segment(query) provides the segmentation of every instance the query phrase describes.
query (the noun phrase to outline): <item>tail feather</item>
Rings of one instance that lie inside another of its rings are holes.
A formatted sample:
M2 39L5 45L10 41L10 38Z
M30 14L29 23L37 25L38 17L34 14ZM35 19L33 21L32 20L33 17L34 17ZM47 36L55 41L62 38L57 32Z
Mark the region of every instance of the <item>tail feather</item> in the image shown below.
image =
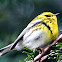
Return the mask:
M5 47L0 49L0 56L1 56L9 52L10 50L11 52L11 47L13 43Z

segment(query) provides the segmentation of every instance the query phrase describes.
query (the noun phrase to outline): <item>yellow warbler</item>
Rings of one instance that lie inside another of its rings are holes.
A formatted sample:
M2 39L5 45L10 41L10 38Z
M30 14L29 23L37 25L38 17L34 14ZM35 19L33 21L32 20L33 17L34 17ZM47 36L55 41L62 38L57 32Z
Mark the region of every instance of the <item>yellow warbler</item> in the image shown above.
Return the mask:
M11 44L1 49L0 50L0 56L1 56L6 53L12 50L20 50L24 49L25 46L31 49L39 48L37 47L43 48L49 44L54 40L57 38L58 34L58 30L57 19L56 15L60 14L58 13L54 14L50 12L43 12L43 13L39 15L30 22L27 26L21 33L18 37L14 42L14 43Z

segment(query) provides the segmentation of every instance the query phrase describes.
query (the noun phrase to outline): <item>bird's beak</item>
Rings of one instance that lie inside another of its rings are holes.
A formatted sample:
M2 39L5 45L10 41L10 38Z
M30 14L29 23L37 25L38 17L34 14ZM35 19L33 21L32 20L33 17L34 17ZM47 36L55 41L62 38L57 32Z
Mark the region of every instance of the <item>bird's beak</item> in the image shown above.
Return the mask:
M55 14L53 15L55 16L59 14L61 13L57 13Z

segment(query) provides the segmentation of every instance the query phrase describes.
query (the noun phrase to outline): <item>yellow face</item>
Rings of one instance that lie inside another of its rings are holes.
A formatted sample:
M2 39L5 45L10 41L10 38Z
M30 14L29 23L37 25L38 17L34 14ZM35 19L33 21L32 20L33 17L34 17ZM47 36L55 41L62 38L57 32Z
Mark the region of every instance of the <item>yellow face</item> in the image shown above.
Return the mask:
M50 12L43 12L43 13L34 18L31 22L31 23L29 23L30 25L33 21L35 21L41 19L41 20L44 19L50 19L54 22L57 23L57 19L56 15L60 14L58 13L54 14Z
M57 18L56 15L50 12L45 12L39 15L39 16L52 19L56 22L57 22Z

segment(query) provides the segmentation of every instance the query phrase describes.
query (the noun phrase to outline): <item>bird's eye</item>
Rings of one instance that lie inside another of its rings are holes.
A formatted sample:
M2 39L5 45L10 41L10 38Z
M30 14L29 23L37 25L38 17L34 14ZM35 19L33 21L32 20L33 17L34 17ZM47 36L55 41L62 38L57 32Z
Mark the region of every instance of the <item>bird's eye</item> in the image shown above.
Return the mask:
M51 17L51 15L44 15L47 17Z

